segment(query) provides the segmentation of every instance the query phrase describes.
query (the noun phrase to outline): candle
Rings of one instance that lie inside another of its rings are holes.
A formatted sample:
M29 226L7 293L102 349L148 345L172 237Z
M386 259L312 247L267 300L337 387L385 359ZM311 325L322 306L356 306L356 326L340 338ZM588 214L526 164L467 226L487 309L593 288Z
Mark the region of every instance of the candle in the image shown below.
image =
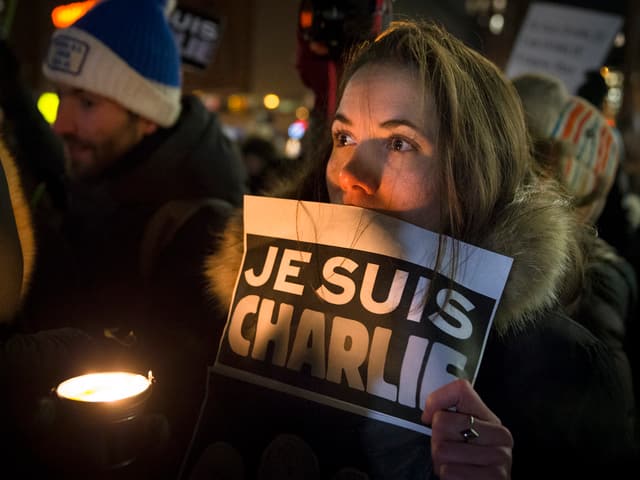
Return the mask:
M153 379L151 372L149 372L149 378L139 374L115 371L111 372L91 373L71 378L59 384L56 390L58 396L66 399L84 402L111 402L137 396L148 389Z

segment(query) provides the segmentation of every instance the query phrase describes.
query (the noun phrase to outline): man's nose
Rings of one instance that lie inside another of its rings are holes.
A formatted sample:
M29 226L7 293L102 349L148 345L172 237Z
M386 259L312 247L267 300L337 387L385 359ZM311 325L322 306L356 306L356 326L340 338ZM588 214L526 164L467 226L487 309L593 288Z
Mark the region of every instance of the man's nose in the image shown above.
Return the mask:
M70 104L62 99L61 98L58 108L56 118L52 126L53 130L57 135L62 136L73 133L75 133L75 124L73 110Z

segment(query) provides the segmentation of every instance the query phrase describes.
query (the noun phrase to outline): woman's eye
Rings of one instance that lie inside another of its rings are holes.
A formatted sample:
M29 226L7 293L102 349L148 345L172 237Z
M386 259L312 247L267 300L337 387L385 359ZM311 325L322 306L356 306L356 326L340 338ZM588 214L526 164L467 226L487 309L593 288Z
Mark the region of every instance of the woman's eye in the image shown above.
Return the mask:
M389 147L391 150L400 152L412 150L413 146L409 142L404 139L397 137L392 137L389 142Z
M346 133L342 132L336 132L334 135L334 140L336 145L341 146L343 146L352 145L354 142L350 135Z

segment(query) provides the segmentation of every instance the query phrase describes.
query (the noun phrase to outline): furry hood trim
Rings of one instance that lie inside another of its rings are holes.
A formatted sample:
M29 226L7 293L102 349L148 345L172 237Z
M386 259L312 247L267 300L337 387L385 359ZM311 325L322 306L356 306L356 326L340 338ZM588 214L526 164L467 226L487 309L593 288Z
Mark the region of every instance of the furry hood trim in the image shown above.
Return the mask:
M524 187L497 217L493 228L477 246L512 257L514 261L494 322L494 329L503 334L514 329L518 330L539 314L557 304L564 288L565 278L575 260L576 252L570 237L575 234L573 217L562 200L540 191L544 185ZM205 265L208 293L223 305L229 305L243 253L243 225L242 210L238 209L232 216L223 234L218 250L207 258Z

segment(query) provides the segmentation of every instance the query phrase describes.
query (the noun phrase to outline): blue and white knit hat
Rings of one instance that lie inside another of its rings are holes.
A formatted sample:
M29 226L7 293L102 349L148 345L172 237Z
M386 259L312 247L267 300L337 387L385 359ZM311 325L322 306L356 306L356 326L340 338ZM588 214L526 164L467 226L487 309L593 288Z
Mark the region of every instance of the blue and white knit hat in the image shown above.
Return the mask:
M71 26L54 32L43 67L43 73L49 80L65 84L107 97L133 112L164 127L171 127L180 114L181 80L181 69L179 49L167 19L168 12L175 2L164 0L102 0Z

